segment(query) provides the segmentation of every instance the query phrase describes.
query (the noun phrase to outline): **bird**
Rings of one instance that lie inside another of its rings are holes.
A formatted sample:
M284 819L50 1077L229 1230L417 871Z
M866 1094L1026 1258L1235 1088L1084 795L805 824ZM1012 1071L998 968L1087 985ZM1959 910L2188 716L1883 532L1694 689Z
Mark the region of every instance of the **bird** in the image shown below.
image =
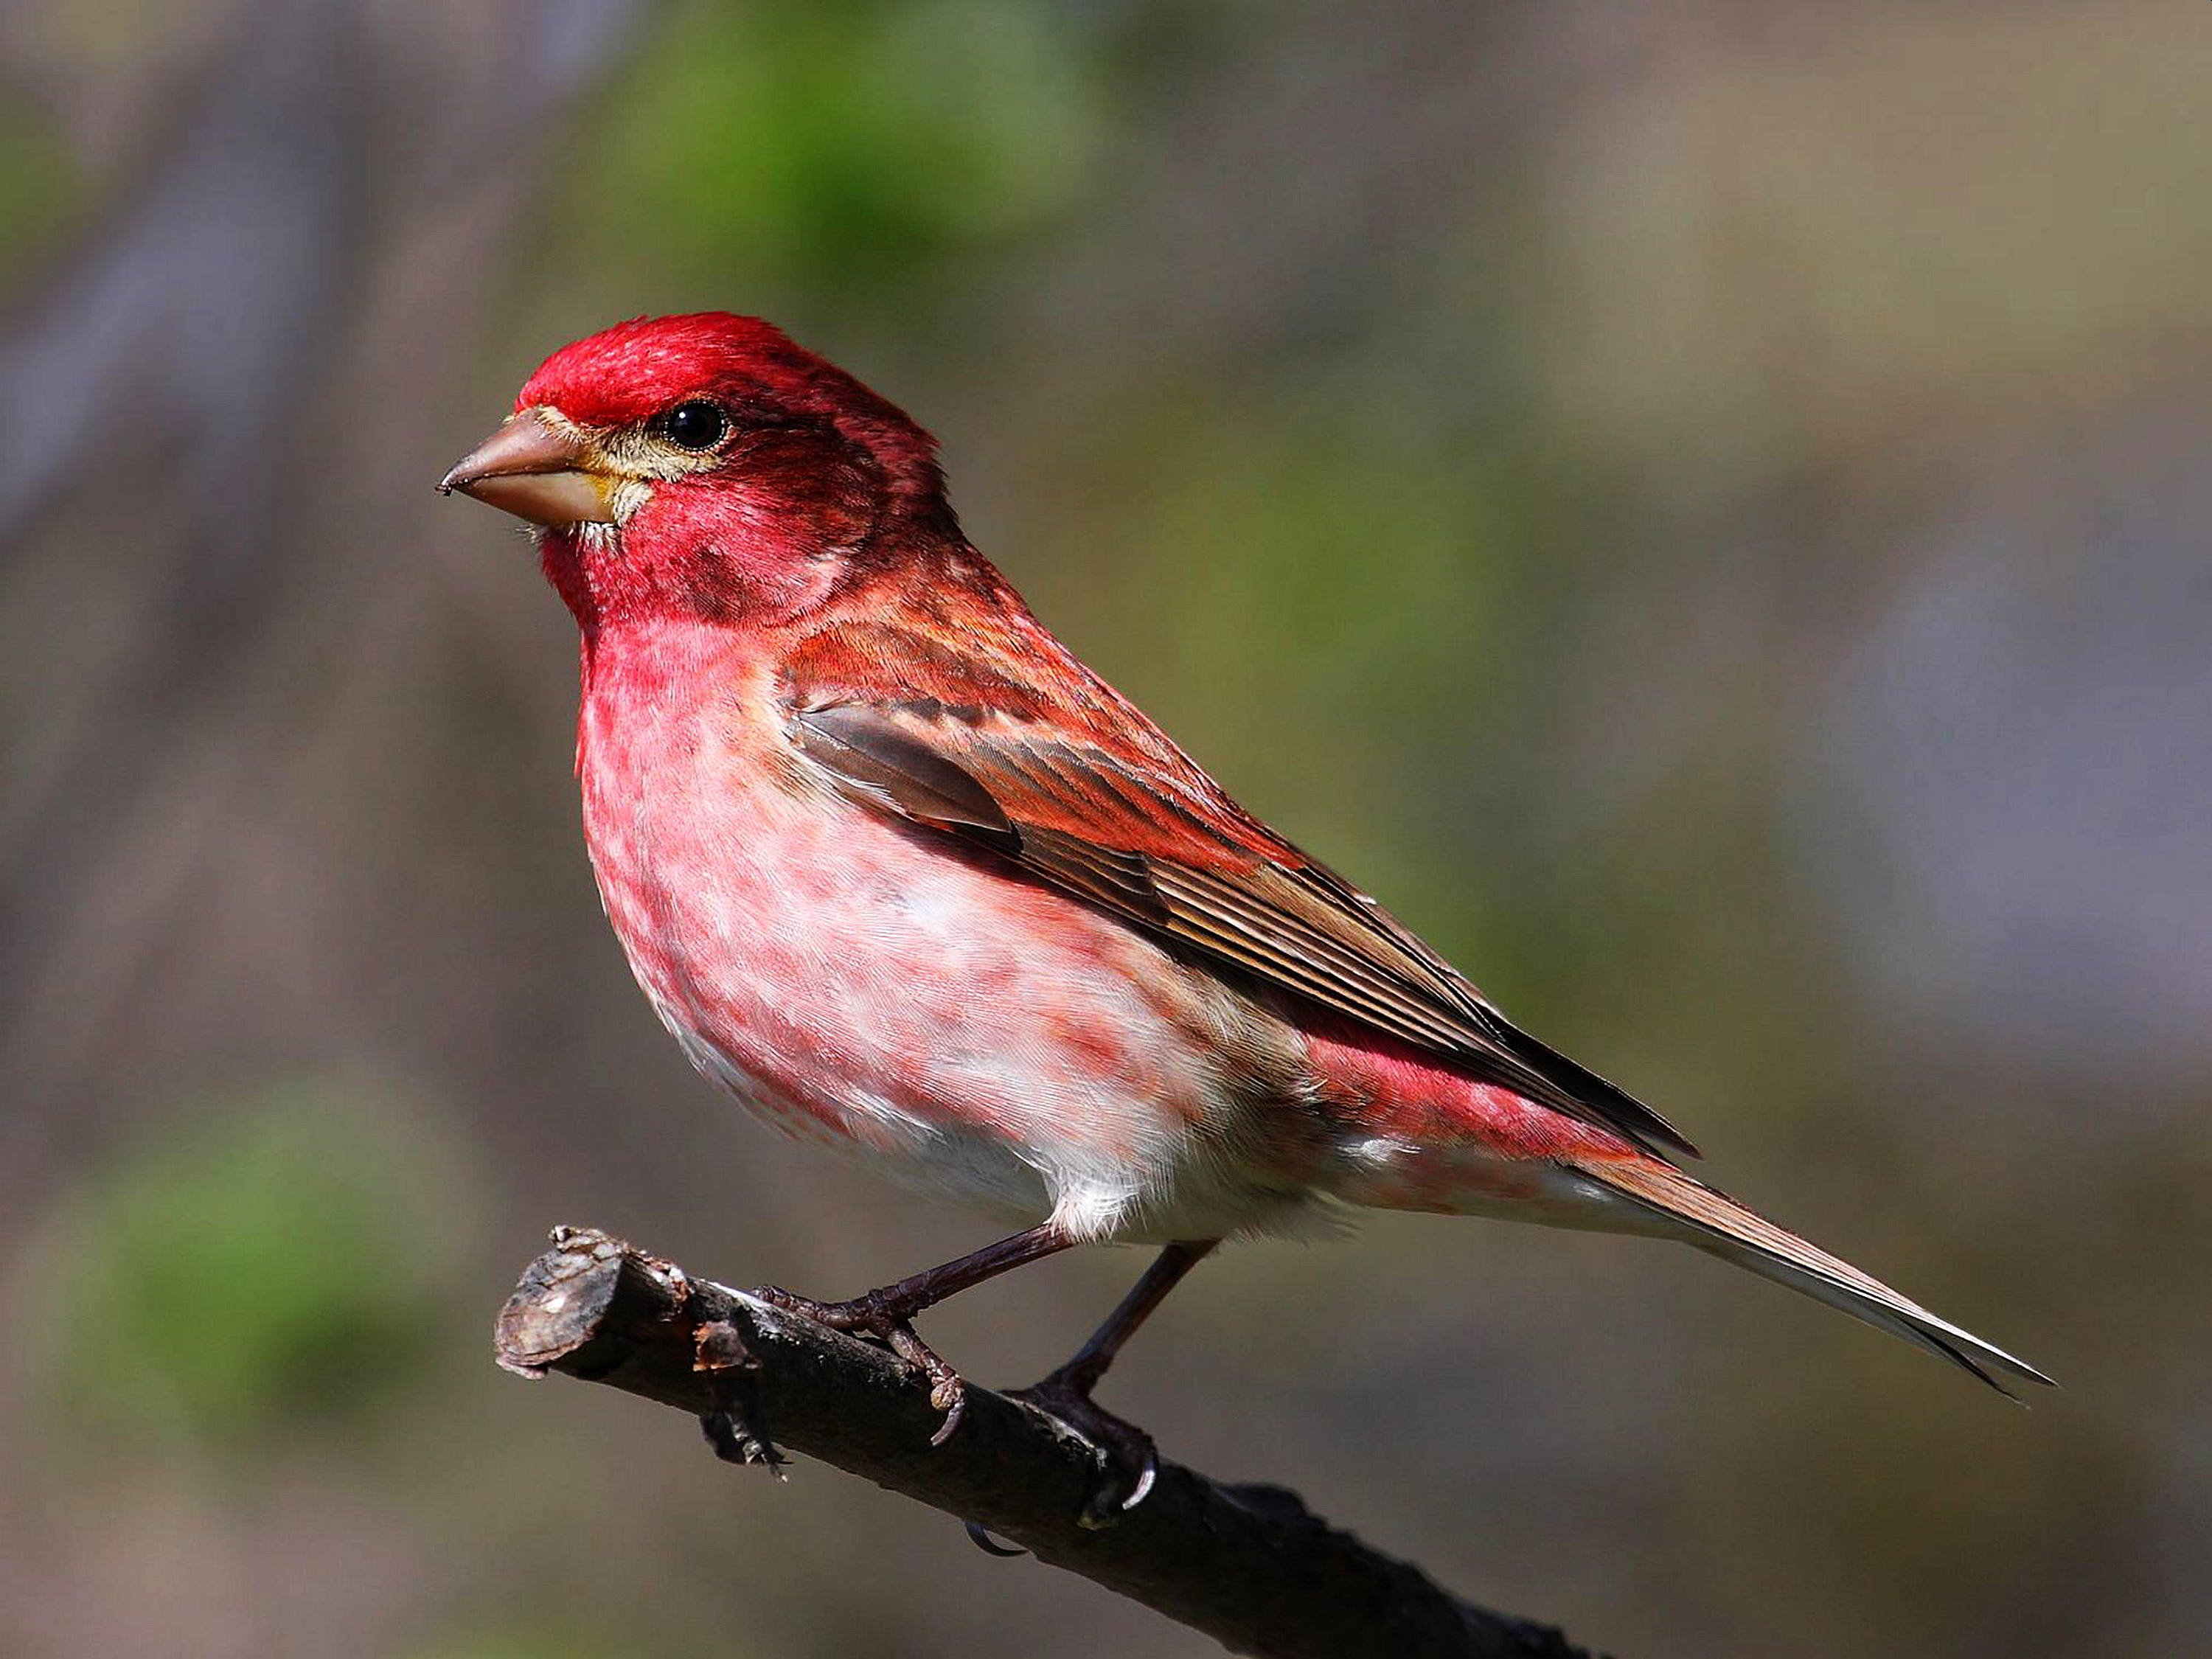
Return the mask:
M928 1307L1024 1264L1085 1244L1157 1246L1144 1276L1076 1354L1020 1395L1089 1439L1110 1472L1089 1517L1103 1522L1144 1498L1158 1468L1150 1436L1097 1403L1094 1390L1132 1333L1224 1239L1328 1232L1363 1208L1479 1216L1683 1241L1929 1351L2002 1392L2051 1378L1688 1174L1698 1148L1655 1109L1512 1023L1470 981L1364 890L1261 823L1048 629L960 529L933 438L898 407L762 319L710 313L630 319L555 350L526 381L507 420L439 483L529 522L544 574L579 625L581 689L575 759L587 849L605 911L648 1000L698 1070L769 1122L1012 1230L972 1254L837 1303L763 1288L781 1305L888 1346L927 1380L944 1441L962 1420L966 1384L914 1328Z

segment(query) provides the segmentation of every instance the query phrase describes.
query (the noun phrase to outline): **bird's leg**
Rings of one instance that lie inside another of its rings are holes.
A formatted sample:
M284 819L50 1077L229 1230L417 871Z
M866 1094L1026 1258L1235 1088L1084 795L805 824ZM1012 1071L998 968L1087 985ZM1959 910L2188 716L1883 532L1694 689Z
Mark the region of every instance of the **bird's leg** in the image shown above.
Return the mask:
M1034 1386L1014 1391L1012 1396L1039 1407L1095 1444L1107 1461L1112 1478L1086 1504L1082 1522L1091 1527L1106 1526L1148 1496L1157 1475L1157 1452L1146 1432L1101 1408L1093 1400L1092 1392L1125 1342L1174 1288L1220 1241L1177 1242L1165 1247L1139 1280L1074 1356Z
M1012 1269L1071 1247L1075 1241L1049 1222L1006 1237L964 1256L842 1303L823 1303L772 1286L761 1286L756 1293L773 1304L835 1328L880 1340L930 1381L932 1403L945 1415L930 1443L939 1446L957 1430L964 1411L964 1384L957 1373L921 1340L910 1323L915 1316L957 1293Z

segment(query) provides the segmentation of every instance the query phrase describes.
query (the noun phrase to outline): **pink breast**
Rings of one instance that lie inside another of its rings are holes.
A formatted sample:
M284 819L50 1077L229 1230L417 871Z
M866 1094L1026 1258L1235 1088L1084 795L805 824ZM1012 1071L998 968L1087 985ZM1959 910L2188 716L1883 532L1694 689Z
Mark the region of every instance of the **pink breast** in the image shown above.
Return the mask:
M587 832L608 914L647 993L700 1064L775 1117L804 1116L830 1133L891 1141L936 1126L988 1133L1015 1144L1079 1138L1090 1155L1139 1157L1166 1127L1198 1121L1219 1103L1222 1066L1209 1046L1221 996L1139 936L1075 901L1011 874L992 860L797 779L768 701L736 691L705 706L672 690L641 701L635 672L586 702L580 752Z

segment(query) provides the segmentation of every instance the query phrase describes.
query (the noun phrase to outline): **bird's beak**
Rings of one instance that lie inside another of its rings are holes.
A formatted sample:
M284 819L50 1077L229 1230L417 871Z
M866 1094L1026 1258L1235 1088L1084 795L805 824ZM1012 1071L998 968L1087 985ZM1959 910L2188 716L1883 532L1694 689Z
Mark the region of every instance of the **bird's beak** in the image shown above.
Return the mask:
M582 442L532 409L517 413L448 471L437 487L441 494L458 490L483 502L540 525L556 526L582 522L611 523L616 519L607 496L616 481L592 469Z

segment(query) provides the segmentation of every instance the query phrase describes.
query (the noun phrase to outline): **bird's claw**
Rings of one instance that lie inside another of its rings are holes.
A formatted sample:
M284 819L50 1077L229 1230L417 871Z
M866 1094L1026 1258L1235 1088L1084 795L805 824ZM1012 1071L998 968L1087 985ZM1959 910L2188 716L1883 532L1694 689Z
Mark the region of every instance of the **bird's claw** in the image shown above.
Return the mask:
M1092 1530L1110 1527L1148 1498L1157 1481L1159 1463L1156 1446L1148 1433L1098 1407L1080 1382L1057 1373L1030 1387L1012 1391L1009 1396L1034 1406L1078 1434L1097 1451L1103 1466L1103 1479L1088 1497L1078 1518L1079 1524Z
M989 1555L1002 1559L1018 1558L1030 1553L1026 1549L1000 1543L991 1536L988 1530L980 1523L973 1521L964 1521L963 1524L970 1540L979 1549Z
M699 1420L703 1435L719 1459L742 1467L766 1467L778 1481L785 1480L787 1460L774 1443L765 1437L749 1419L731 1409L722 1408L701 1414Z
M943 1446L958 1429L966 1414L965 1382L957 1371L922 1340L904 1313L872 1292L843 1303L823 1303L773 1286L759 1286L753 1294L782 1310L805 1316L833 1328L879 1342L920 1374L929 1385L929 1401L943 1419L928 1442L933 1448Z
M736 1326L725 1320L699 1325L695 1333L695 1372L705 1376L716 1406L700 1416L701 1429L719 1458L738 1466L766 1466L781 1482L787 1461L763 1428L753 1383L758 1366Z
M902 1321L890 1325L881 1334L895 1353L922 1375L931 1386L929 1397L932 1406L942 1414L942 1420L928 1442L933 1448L944 1445L957 1430L965 1416L966 1390L963 1378L922 1341L908 1323Z

